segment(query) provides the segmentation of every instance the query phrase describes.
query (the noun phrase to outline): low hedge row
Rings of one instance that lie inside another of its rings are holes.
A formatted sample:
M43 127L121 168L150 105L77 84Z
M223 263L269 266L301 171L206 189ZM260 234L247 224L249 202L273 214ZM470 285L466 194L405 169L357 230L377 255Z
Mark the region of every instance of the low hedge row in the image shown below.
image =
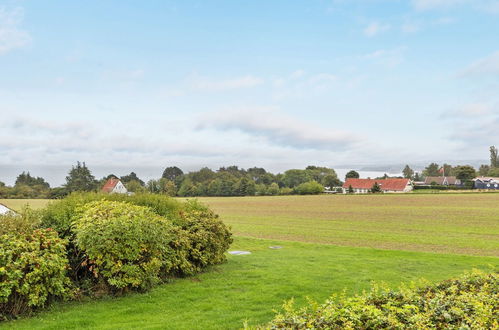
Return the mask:
M284 305L284 311L276 316L274 320L259 329L499 329L499 273L486 274L478 271L474 271L459 278L445 281L432 285L427 285L421 288L411 287L402 288L397 291L375 286L371 291L352 297L333 297L321 305L313 303L308 307L300 309L295 309L290 301Z
M36 213L27 209L19 215L0 216L0 319L6 319L45 305L53 299L67 299L81 294L98 295L105 293L121 293L133 290L146 290L160 282L176 276L192 275L211 265L226 261L225 253L232 242L231 233L218 216L206 207L196 202L180 202L165 196L146 194L130 196L89 193L79 193L49 204L47 208Z

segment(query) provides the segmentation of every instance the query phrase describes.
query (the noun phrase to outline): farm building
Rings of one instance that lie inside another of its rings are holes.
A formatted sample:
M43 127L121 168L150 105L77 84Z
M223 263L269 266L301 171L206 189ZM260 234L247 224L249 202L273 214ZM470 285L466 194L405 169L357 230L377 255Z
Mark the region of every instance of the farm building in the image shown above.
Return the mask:
M102 192L111 193L115 193L126 194L129 192L120 180L116 178L110 178L101 189Z
M427 185L435 184L440 185L450 186L451 185L457 186L461 185L461 180L458 179L454 176L438 176L434 177L430 176L425 178L424 184Z
M4 215L10 212L15 213L14 211L2 204L0 204L0 215Z
M342 187L343 193L347 193L351 185L354 193L369 193L375 183L379 185L382 192L387 193L403 193L407 192L412 191L413 187L412 183L410 179L397 178L377 179L364 179L348 178L345 182Z
M478 177L474 179L473 180L475 189L499 189L499 178L493 177Z

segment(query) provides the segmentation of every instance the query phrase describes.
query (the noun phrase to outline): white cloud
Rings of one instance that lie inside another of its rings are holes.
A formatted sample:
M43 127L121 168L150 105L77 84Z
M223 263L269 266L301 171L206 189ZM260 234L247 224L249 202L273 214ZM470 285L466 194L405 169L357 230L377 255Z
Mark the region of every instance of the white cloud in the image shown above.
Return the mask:
M364 34L369 37L372 37L377 35L390 29L390 25L386 24L382 24L378 22L374 22L370 24L364 29Z
M235 130L241 131L251 136L262 137L268 141L276 145L298 149L339 151L347 149L361 140L356 134L354 134L333 128L327 128L308 123L300 119L283 113L274 107L249 108L213 113L200 119L199 129L211 128L224 131Z
M261 78L250 75L228 79L222 80L215 80L204 77L197 75L191 75L187 80L190 88L198 90L217 91L221 91L234 89L247 88L251 88L263 84L264 80Z
M399 47L392 49L380 49L370 53L362 55L358 58L367 60L374 61L385 66L392 68L398 65L404 61L404 53L407 47Z
M16 8L12 10L9 10L4 7L0 7L0 55L12 51L12 50L26 46L31 40L29 33L21 29L20 25L23 19L24 14L22 8Z
M482 75L499 75L499 51L496 52L486 57L480 59L471 64L466 70L461 74L465 76Z
M491 14L499 14L499 0L412 0L413 6L418 10L425 10L446 9L453 8L453 7L466 5L471 7L472 9L484 12Z

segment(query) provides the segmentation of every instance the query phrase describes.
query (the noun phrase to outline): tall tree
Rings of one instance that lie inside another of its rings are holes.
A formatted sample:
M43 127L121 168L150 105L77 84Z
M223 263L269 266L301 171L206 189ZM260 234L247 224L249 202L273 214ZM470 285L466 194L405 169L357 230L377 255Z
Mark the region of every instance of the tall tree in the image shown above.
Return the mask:
M97 182L91 172L86 165L85 162L81 163L78 160L76 166L72 166L72 168L69 172L66 178L66 182L65 186L68 192L79 191L91 191L97 188Z
M168 167L163 171L162 178L164 178L174 182L176 181L176 179L184 174L182 170L179 168L175 166L171 167Z
M430 163L423 171L423 175L426 177L437 176L441 175L441 173L439 173L440 167L437 163Z
M489 172L491 168L489 165L482 164L479 168L478 172L480 176L485 176L489 175Z
M499 160L498 149L494 146L490 146L490 166L494 168L495 167L499 167Z
M457 166L453 169L455 173L457 178L464 181L473 179L476 175L476 171L473 167L468 165L463 165L465 166Z
M414 172L409 166L410 165L406 165L403 170L403 174L404 178L411 179L413 178Z
M346 175L345 178L345 179L352 178L358 178L360 177L359 173L354 170L349 171Z
M132 181L136 181L142 186L146 185L145 184L144 181L139 178L138 177L135 172L131 172L130 174L123 176L122 175L120 179L126 186L126 184L131 182Z
M48 188L50 187L48 183L41 177L37 177L31 176L29 172L24 172L24 171L16 178L15 185L16 186L25 185L30 187L39 186L42 188Z

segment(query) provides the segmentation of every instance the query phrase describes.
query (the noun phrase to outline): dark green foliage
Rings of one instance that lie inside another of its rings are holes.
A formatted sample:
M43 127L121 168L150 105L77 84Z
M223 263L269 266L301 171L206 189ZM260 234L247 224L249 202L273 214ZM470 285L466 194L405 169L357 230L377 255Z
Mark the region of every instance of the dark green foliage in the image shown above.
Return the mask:
M262 329L488 329L497 328L499 316L499 275L495 273L488 274L476 271L460 278L445 281L420 288L412 287L402 287L397 292L383 287L375 286L368 292L352 297L333 297L321 305L311 302L310 307L297 310L293 308L293 300L284 305L284 311L276 316L274 320Z
M438 176L442 174L440 172L439 174L440 167L437 163L430 163L423 171L423 176L427 177L430 176Z
M166 167L161 177L174 182L185 173L179 168L175 166L171 167Z
M296 187L301 184L312 180L312 177L310 172L306 170L294 169L290 169L292 170L288 170L284 173L283 182L286 187L292 188Z
M403 170L402 172L404 177L405 178L412 179L414 175L414 171L408 166L410 165L406 165Z
M26 172L22 172L16 179L15 184L15 186L24 185L32 187L35 186L41 186L45 188L49 188L50 187L48 183L41 177L36 177L31 176L29 172L25 173Z
M490 166L491 168L495 168L499 167L499 154L498 150L495 146L491 146L489 150L490 150Z
M84 162L82 164L78 161L76 165L72 167L68 174L66 178L66 184L65 186L68 192L83 191L94 191L97 187L97 182Z
M71 294L70 282L66 274L68 263L66 256L65 241L59 238L56 232L51 229L40 229L32 230L22 219L18 229L22 230L0 234L0 320L28 313L34 309L46 305L55 298L69 298ZM0 216L0 223L4 220ZM11 218L9 221L15 220Z
M359 173L353 170L350 171L346 174L345 179L352 178L358 178L360 177Z
M120 181L121 179L122 183L126 185L126 184L131 182L134 181L138 182L141 186L143 186L145 185L144 181L143 181L139 178L138 177L135 172L132 171L131 173L125 176L121 176Z
M370 190L371 193L381 193L382 191L380 186L376 181Z
M476 177L476 173L475 169L472 166L466 165L462 166L456 166L454 169L454 173L457 178L457 179L464 180L470 180Z

